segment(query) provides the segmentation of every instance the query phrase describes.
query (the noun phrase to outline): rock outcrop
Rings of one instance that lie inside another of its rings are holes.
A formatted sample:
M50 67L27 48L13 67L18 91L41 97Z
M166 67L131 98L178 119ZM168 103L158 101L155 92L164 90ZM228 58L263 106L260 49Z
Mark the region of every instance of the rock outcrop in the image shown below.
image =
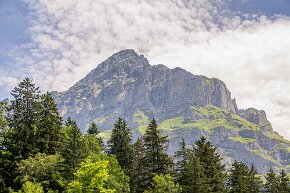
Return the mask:
M70 117L78 121L80 127L84 132L93 120L98 124L102 131L101 135L106 138L110 135L111 128L118 117L125 118L133 132L135 138L143 134L146 126L153 117L160 123L159 128L170 137L170 147L168 151L172 154L178 147L178 143L183 137L190 145L202 135L207 137L217 146L220 152L225 158L224 163L228 164L235 160L243 161L249 164L254 164L260 172L264 172L270 167L279 167L290 165L289 161L290 155L289 151L290 143L273 131L264 111L260 111L253 109L239 110L235 100L231 98L231 94L223 81L214 78L210 79L204 76L194 75L180 68L170 69L163 65L150 65L146 58L132 50L123 50L113 55L99 65L85 77L65 92L51 92L57 102L60 112L65 118Z

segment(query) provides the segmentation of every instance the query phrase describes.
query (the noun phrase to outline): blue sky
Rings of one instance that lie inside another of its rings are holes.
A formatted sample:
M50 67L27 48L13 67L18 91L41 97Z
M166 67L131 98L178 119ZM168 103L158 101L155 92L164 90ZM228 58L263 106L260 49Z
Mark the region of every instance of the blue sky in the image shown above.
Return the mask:
M26 42L29 42L29 38L26 31L29 26L29 22L28 15L29 13L26 5L22 1L16 0L0 0L0 31L0 67L5 68L12 73L16 70L13 63L13 57L9 56L9 52L14 49L18 46ZM2 98L9 97L9 89L4 85L0 85L0 99Z
M105 59L121 49L132 48L148 57L152 65L162 63L172 68L181 67L195 74L200 74L221 79L225 82L236 99L240 108L254 107L266 110L267 114L275 129L290 139L289 119L290 113L290 53L290 0L167 0L145 0L141 2L134 0L68 0L64 1L56 0L0 0L0 99L8 97L11 90L22 79L27 76L33 78L35 83L44 91L62 91L67 89L83 77Z

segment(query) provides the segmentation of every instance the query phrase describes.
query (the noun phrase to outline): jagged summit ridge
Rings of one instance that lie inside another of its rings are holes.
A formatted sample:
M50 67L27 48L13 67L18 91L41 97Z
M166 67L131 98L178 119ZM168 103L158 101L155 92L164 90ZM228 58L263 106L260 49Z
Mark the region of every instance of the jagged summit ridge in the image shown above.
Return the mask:
M118 117L123 117L132 129L135 138L142 135L147 124L154 116L160 124L160 129L171 137L169 153L175 151L178 146L178 142L182 137L186 138L188 143L192 143L202 135L207 136L216 146L220 147L223 155L228 158L225 163L229 163L236 159L251 164L257 164L258 171L264 171L270 166L280 166L290 164L290 154L287 149L290 145L281 137L274 133L263 111L259 111L251 109L245 110L239 110L235 100L231 98L231 93L221 80L198 75L194 75L180 68L171 69L163 65L151 65L143 55L138 55L134 50L128 49L116 53L100 64L85 77L65 92L54 92L53 96L56 100L61 113L65 118L70 117L77 120L84 132L90 122L95 121L103 132L102 134L106 139ZM261 156L256 153L261 151Z

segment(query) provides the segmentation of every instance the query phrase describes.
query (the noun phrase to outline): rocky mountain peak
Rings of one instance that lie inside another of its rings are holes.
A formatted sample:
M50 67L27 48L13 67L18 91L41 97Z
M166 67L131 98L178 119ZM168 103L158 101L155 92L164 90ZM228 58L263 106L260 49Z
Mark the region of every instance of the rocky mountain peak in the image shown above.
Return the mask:
M161 130L170 137L170 144L169 153L176 151L181 138L185 138L188 144L192 144L201 136L205 136L213 142L219 149L221 154L226 158L225 163L230 163L234 160L242 161L250 165L254 164L260 172L264 172L270 167L278 167L290 165L290 143L273 131L264 111L260 111L253 108L245 110L239 110L235 99L231 98L231 93L224 82L218 79L193 74L181 68L171 69L164 65L150 65L147 59L143 56L137 54L132 48L116 53L100 64L85 77L67 91L63 92L53 92L52 95L57 102L60 112L65 118L70 117L76 120L84 133L93 120L100 128L102 137L108 138L114 124L118 117L125 118L135 138L139 137L143 134L150 120L154 117L158 122Z
M149 66L149 62L148 61L143 55L139 55L132 49L124 49L126 50L122 50L114 54L98 66L98 70L103 69L101 70L108 69L106 70L111 71L114 69L123 69L130 68L137 69L141 69L147 66L148 67Z

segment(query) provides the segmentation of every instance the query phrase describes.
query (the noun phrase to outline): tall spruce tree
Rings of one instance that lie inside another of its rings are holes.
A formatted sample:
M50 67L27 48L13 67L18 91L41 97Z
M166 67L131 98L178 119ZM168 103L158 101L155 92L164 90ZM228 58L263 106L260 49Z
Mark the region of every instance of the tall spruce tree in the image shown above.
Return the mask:
M184 138L183 137L181 141L179 144L180 150L176 151L174 157L177 161L175 165L175 179L179 185L184 186L187 179L186 174L186 169L188 162L188 157L189 151L186 145Z
M167 136L162 135L162 133L157 128L158 126L154 118L149 125L145 132L144 139L144 150L145 152L144 165L146 168L145 179L144 183L148 188L152 183L152 178L156 175L162 174L164 175L169 172L171 172L171 171L173 164L172 160L169 157L166 152L166 146L168 142Z
M255 168L253 167L249 170L248 166L241 162L234 162L230 171L229 180L228 178L229 186L229 192L232 193L251 193L249 192L257 193L261 192L260 187L260 183L261 185L260 179L255 175L257 174Z
M248 175L248 181L249 187L248 192L251 193L261 193L262 191L262 181L260 177L259 178L258 173L254 166L252 165Z
M124 119L120 118L118 118L118 119L114 126L110 140L108 142L108 154L110 155L114 155L117 159L121 167L127 175L131 172L130 171L132 163L132 136L131 131L128 127Z
M283 169L280 173L280 175L278 177L278 184L279 182L278 187L279 193L290 193L290 183L289 178L284 170Z
M266 178L265 188L265 192L268 193L279 193L279 188L278 190L279 183L278 178L276 174L272 168L271 167L266 175L265 180Z
M145 191L146 187L147 184L143 183L146 181L145 177L146 171L147 170L144 164L145 153L144 150L144 142L142 139L138 138L138 139L133 145L133 154L132 169L130 175L130 182L131 192L134 193L142 193Z
M38 87L33 84L31 79L26 78L18 84L18 87L15 87L11 94L13 98L7 108L7 120L10 128L13 128L13 134L10 140L14 144L16 149L12 153L16 156L20 157L22 159L26 159L31 155L37 153L36 139L36 135L37 126L39 122L40 96L40 92Z
M182 193L199 193L208 192L208 190L206 186L206 176L205 169L201 164L198 157L196 157L194 153L191 151L190 151L187 156L188 161L185 167L184 175L182 183L183 183L182 187L183 189Z
M49 93L46 93L41 96L41 104L39 112L39 117L40 119L37 126L38 130L37 131L37 147L39 148L39 152L42 153L50 154L54 154L56 153L56 149L59 147L60 143L61 134L62 122L62 118L59 114L56 103L52 97Z
M103 139L102 137L98 136L100 132L100 131L96 123L94 122L92 122L89 127L87 131L88 136L89 135L93 135L96 139L97 140L100 147L102 149L104 148L104 144Z
M5 120L8 126L1 128L1 170L2 179L5 183L6 187L20 188L20 184L15 181L18 174L17 169L17 165L19 160L28 158L29 156L39 152L36 143L36 139L37 125L39 121L40 93L38 88L33 84L31 79L26 78L18 84L11 93L13 98L10 102L6 107ZM2 118L4 116L1 114Z
M62 140L62 144L60 148L60 153L63 158L64 158L64 162L63 163L65 168L64 173L65 177L69 179L75 175L73 175L77 170L79 166L79 165L84 159L87 155L85 142L84 137L81 132L76 123L76 122L69 117L66 122L65 125L66 126L63 130L63 134L64 136Z
M206 190L204 190L204 193L211 192L221 193L225 191L225 187L224 182L225 178L224 169L224 165L222 164L222 160L221 156L217 153L217 149L216 148L212 146L212 144L203 137L201 137L201 139L197 141L196 142L194 147L193 148L194 155L197 157L203 170L205 175L204 178L204 182L202 183L205 183Z

